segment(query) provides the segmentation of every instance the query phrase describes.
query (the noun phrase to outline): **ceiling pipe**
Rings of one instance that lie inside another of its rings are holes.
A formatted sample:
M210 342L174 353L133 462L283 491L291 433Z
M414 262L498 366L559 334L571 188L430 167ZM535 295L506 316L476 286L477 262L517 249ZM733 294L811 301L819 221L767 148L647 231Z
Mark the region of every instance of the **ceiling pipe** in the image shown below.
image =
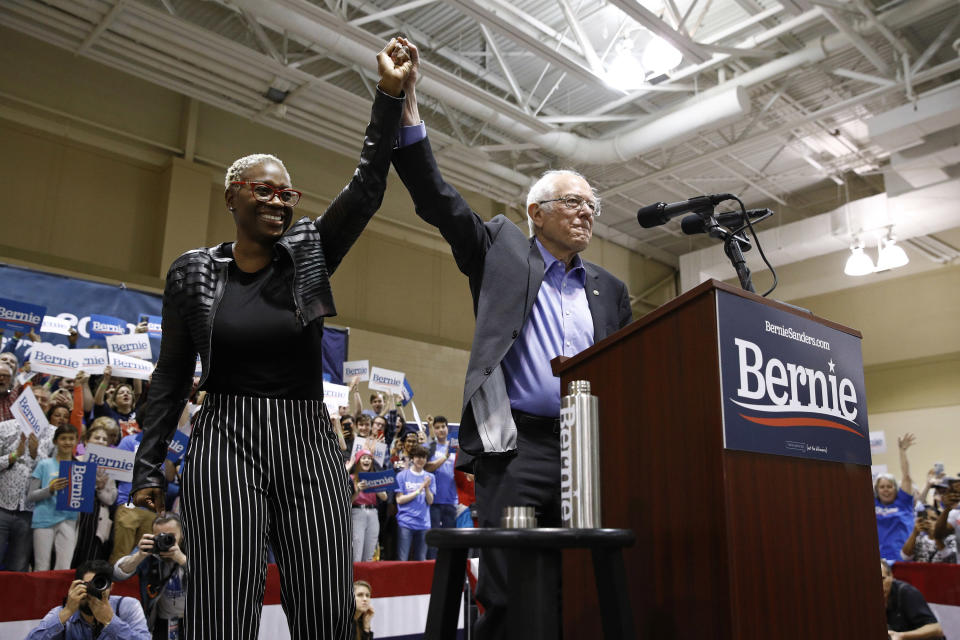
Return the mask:
M722 126L743 117L751 111L745 89L761 84L801 66L815 63L853 45L848 37L840 32L810 43L801 50L773 60L684 102L670 112L649 117L611 138L591 139L554 128L545 131L541 121L535 127L526 114L520 115L515 107L504 101L503 108L487 100L481 104L475 98L476 87L424 62L425 76L421 82L421 90L445 103L513 136L536 144L545 150L581 163L610 164L624 161L669 144L694 136L697 132ZM250 11L264 21L316 42L322 42L331 53L358 62L367 61L370 55L370 34L355 32L336 17L303 0L231 0L234 6ZM924 13L943 5L942 0L918 0L916 10L908 13L897 7L881 15L895 29L914 20L917 12ZM873 30L868 23L857 30L865 34Z
M541 122L516 117L516 108L477 102L472 95L477 89L468 83L424 62L425 74L419 85L422 91L453 107L513 136L536 144L550 152L587 164L607 164L621 162L662 146L694 135L699 131L725 125L750 113L750 103L745 91L733 85L722 95L688 100L671 112L646 121L615 137L601 140L585 138L573 133L560 131ZM313 42L320 42L333 56L341 56L355 62L369 62L371 43L354 40L348 33L369 40L370 34L356 34L336 17L302 0L232 0L231 5L251 12L265 22L299 35Z
M355 114L367 109L367 103L363 99L326 82L315 82L298 96L291 96L287 102L291 107L298 107L308 113L317 114L317 104L324 103L323 117L345 127L362 131L363 127L356 119ZM242 73L213 58L203 55L204 50L216 45L206 32L185 30L182 25L170 24L165 36L174 41L182 48L204 58L200 66L213 70L222 77L250 82L249 73ZM256 68L261 78L258 82L269 82L266 78L280 76L297 86L316 80L307 73L297 70L292 70L270 58L247 60L249 49L230 43L227 47L231 64ZM459 156L463 162L474 168L511 185L506 190L515 196L529 187L531 180L529 176L489 160L485 156L474 154ZM150 26L158 28L158 17L167 20L166 16L155 16L149 8L137 6L137 13L129 13L124 19L136 32L137 40L153 40L152 44L163 51L164 41L154 38L146 28ZM372 58L371 49L364 47L365 55L362 63L369 66ZM266 122L269 114L265 114L255 119ZM329 109L333 100L337 102L338 110ZM255 82L249 89L258 89L260 85Z

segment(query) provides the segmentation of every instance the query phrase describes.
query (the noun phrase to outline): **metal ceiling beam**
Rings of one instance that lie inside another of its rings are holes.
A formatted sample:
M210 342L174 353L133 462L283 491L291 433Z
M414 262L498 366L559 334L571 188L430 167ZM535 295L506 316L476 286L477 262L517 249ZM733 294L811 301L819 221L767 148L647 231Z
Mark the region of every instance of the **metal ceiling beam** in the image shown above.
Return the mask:
M571 54L580 55L581 51L577 42L568 36L568 28L557 30L530 14L525 12L507 0L481 0L484 6L499 8L515 16L547 38L548 41L557 43L556 49L564 48Z
M893 34L876 16L863 0L851 0L866 18L868 22L902 55L908 55L907 48L902 41Z
M267 35L265 31L254 16L248 11L241 9L240 13L256 39L266 53L279 62L286 64L286 62Z
M735 177L739 178L749 186L760 192L782 205L786 205L786 201L744 174L734 169L717 158L711 161L719 167Z
M480 24L479 26L486 42L494 56L510 86L519 107L527 111L526 102L520 87L495 42L493 36L486 25Z
M413 0L413 1L381 11L373 13L348 21L348 25L359 26L370 22L379 21L385 18L412 10L430 4L437 2L439 0Z
M911 72L915 74L924 67L927 63L946 42L960 23L960 13L958 13L936 38L923 52L911 68Z
M582 53L588 64L595 74L602 76L605 72L604 68L588 37L574 11L567 0L557 0L563 12L567 22L571 30L574 34L580 46Z
M890 67L878 52L869 45L866 41L855 29L852 25L848 24L844 17L840 16L835 10L828 8L821 8L824 15L833 26L840 32L846 36L857 50L883 75L890 75Z
M127 0L117 0L111 8L97 25L94 29L78 48L76 53L80 54L84 54L89 50L104 31L110 27L122 10Z
M684 25L686 21L692 13L698 4L699 4L700 0L691 0L690 4L686 11L677 23L676 28L677 31L683 33L688 33L688 31L684 29ZM712 0L707 0L707 9L711 1Z
M506 18L480 4L477 0L443 0L449 5L455 7L465 14L478 22L495 29L515 42L538 54L542 58L548 61L572 75L606 91L614 92L604 79L582 64L551 48L540 40L521 25Z
M881 86L886 86L888 87L896 84L895 81L885 78L859 72L843 68L839 68L831 71L832 74L837 76L869 83Z
M775 5L767 9L762 10L745 20L740 21L728 28L704 38L699 42L702 44L714 44L738 33L755 24L776 16L783 11L782 5Z
M727 154L749 149L771 138L790 133L799 126L822 119L855 107L869 100L899 89L903 86L902 81L891 87L878 87L849 99L809 113L805 116L759 133L726 147L706 152L662 169L608 188L608 194L621 193L671 173L693 168ZM956 58L917 74L914 79L916 83L927 81L960 70L960 58Z
M419 47L430 50L433 54L445 59L460 68L505 93L509 93L511 89L504 79L494 74L490 74L490 69L482 66L432 38L425 32L395 16L386 16L380 19L392 29L407 34ZM350 3L354 8L363 11L380 11L377 6L363 0L354 0Z
M690 61L699 63L704 62L710 58L710 54L690 38L672 28L637 0L609 0L612 5L618 8L638 23L676 47ZM679 14L676 20L680 20Z
M755 48L786 33L790 33L822 17L822 11L819 7L806 13L786 21L779 25L760 34L746 38L737 45L738 48ZM671 74L671 78L659 86L668 86L682 80L711 69L730 60L731 56L727 54L714 54L710 60L698 65L691 65ZM603 114L641 99L648 95L650 88L646 87L616 99L590 112L594 114Z

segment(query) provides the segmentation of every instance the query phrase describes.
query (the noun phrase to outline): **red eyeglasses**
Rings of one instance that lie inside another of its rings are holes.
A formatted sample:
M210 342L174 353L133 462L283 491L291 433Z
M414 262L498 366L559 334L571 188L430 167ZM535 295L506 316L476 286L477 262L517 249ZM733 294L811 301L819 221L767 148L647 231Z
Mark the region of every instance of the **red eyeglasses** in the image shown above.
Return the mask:
M267 203L271 201L276 195L283 204L291 207L296 205L300 200L302 192L289 188L279 189L262 182L234 181L230 184L246 185L250 185L252 193L255 199L261 202Z

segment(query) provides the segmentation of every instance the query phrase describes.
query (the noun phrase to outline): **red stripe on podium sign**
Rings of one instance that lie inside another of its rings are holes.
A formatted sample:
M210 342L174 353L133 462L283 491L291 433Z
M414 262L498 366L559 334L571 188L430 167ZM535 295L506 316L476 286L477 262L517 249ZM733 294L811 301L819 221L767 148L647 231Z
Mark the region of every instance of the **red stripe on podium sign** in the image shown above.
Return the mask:
M749 416L741 413L740 417L752 422L766 426L781 427L823 427L844 430L853 433L864 439L864 435L851 428L839 423L823 419L811 418L804 417L798 418L762 418L753 416Z

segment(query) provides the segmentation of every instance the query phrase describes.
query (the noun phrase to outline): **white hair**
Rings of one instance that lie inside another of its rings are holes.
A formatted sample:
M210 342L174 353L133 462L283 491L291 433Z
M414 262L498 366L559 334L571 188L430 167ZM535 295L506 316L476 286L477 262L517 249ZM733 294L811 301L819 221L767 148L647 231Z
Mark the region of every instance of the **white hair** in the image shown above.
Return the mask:
M229 188L232 182L237 181L242 181L245 173L250 168L268 162L273 162L280 166L289 177L289 173L281 160L272 154L252 154L240 158L234 161L228 169L225 176L225 188Z
M568 169L562 169L560 170L549 170L543 173L528 191L525 210L527 213L529 236L534 236L534 223L532 219L529 215L529 208L531 204L538 203L542 201L551 199L557 196L554 191L556 179L563 176L570 176L582 179L589 185L589 183L583 175L576 171ZM591 185L591 189L598 207L600 203L600 199L596 190Z

